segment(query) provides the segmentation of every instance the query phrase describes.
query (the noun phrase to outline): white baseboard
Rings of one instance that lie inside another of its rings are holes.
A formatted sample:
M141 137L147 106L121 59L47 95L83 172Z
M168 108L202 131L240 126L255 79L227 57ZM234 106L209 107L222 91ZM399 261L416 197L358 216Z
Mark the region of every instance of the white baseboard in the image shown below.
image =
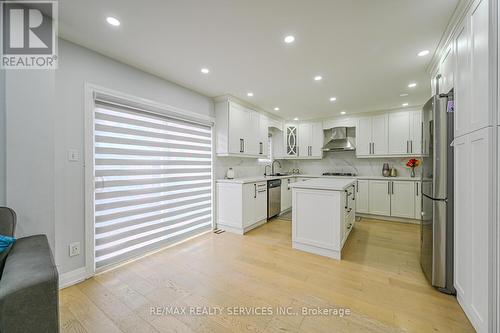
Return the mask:
M84 281L86 277L86 267L82 267L75 270L64 273L60 275L59 276L59 289L62 289L71 286L80 282Z
M395 222L405 223L414 224L421 224L420 220L414 219L402 218L386 216L368 214L364 213L356 213L356 217L359 217L371 219L386 221Z

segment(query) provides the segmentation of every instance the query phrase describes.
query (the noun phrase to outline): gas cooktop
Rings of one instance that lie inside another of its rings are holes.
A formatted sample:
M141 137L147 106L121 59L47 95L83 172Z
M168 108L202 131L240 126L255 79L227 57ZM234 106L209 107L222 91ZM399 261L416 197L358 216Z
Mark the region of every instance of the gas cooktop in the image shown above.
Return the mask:
M350 177L354 177L357 175L353 173L334 172L333 172L326 172L321 175L326 176L341 176Z

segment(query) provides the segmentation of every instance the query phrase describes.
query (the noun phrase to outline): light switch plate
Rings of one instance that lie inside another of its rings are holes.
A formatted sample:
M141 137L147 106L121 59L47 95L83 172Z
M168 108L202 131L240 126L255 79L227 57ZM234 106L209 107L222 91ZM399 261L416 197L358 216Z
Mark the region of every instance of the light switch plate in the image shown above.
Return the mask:
M74 162L79 161L79 151L75 149L69 149L68 152L68 160Z
M69 243L69 256L71 257L76 256L80 254L80 244L79 242Z

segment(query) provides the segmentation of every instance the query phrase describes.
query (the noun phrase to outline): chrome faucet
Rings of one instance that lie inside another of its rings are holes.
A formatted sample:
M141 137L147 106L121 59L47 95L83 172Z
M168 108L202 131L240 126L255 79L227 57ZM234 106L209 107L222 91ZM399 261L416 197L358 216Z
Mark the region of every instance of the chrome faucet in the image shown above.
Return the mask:
M267 167L270 167L272 169L271 165L265 165L265 169L264 176L268 176L267 171Z
M281 169L281 165L279 161L278 160L274 160L272 163L271 168L272 175L275 175L274 164L277 163L278 163L278 165Z

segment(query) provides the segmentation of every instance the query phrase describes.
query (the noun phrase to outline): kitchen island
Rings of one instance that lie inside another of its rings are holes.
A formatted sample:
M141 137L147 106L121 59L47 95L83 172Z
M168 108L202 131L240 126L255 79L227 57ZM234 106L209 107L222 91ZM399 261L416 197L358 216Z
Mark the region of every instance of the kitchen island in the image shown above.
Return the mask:
M354 179L342 179L319 178L300 182L289 184L292 189L292 246L296 249L340 260L343 246L354 225L356 195Z

